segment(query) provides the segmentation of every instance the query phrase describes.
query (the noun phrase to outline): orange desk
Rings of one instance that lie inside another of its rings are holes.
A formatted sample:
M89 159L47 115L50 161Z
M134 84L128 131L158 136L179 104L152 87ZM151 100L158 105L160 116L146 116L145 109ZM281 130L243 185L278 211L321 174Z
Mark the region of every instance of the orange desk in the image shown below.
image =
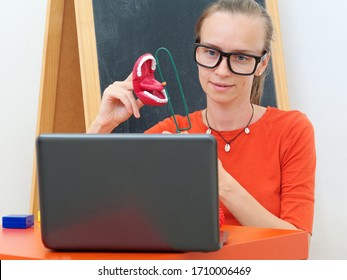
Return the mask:
M215 252L204 253L198 252L176 253L158 253L120 252L56 252L45 248L41 241L41 235L40 224L36 224L35 227L27 229L7 229L1 228L0 241L0 259L60 259L67 260L71 259L84 260L127 260L131 259L142 260L193 260L204 259L208 260L219 259L225 260L240 259L246 260L267 259L308 259L308 236L306 232L291 230L268 229L236 226L224 226L223 230L227 230L230 234L226 244L219 250Z

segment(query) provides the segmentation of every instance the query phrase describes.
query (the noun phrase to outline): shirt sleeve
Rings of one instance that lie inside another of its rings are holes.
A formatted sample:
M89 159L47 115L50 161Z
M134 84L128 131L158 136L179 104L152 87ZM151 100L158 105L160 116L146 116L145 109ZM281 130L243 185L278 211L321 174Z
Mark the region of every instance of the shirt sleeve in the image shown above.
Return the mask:
M281 166L282 170L281 199L281 219L288 221L298 228L312 233L314 210L315 177L316 161L316 156L314 134L314 130L312 125L305 115L300 113L294 117L292 121L289 125L285 134L281 151L282 162Z

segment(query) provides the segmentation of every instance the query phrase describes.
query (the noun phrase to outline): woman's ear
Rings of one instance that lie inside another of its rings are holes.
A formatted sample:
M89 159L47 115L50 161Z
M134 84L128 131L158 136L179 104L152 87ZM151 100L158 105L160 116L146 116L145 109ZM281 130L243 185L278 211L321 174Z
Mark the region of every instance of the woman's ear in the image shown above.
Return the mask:
M257 67L257 69L255 73L255 76L261 76L263 74L267 67L270 59L270 53L267 53L267 54L264 60L259 63Z

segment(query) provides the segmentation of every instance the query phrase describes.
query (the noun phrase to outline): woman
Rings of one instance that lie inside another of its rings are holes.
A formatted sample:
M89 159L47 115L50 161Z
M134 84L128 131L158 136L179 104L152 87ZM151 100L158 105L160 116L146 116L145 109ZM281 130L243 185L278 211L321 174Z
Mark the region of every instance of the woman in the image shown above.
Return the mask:
M225 212L226 224L288 229L300 229L312 233L314 202L315 160L314 132L311 124L304 114L297 111L284 112L275 108L259 106L265 73L270 57L270 48L273 30L271 20L266 11L253 0L220 0L206 9L196 24L196 39L195 60L198 66L199 80L207 98L207 108L190 114L192 126L188 133L210 133L216 137L218 145L219 169L219 191L221 206ZM104 92L99 114L91 126L89 132L94 133L110 132L132 115L139 119L142 101L134 99L131 75L125 81L112 84ZM161 133L166 132L175 133L176 129L173 119L169 118L149 129L146 133ZM186 127L186 118L177 116L180 127Z

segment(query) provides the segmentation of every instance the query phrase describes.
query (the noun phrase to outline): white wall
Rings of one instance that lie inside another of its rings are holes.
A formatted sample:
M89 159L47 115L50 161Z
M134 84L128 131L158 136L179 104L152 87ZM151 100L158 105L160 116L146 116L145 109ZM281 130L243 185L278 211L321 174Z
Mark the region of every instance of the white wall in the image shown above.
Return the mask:
M35 135L40 79L46 8L46 1L38 0L0 0L0 216L13 213L29 213L30 204L31 182Z
M278 0L288 84L291 107L305 112L315 126L318 159L317 172L315 223L311 246L311 259L347 259L346 225L347 217L347 190L346 186L347 138L346 124L347 90L343 84L347 77L347 30L347 22L346 18L347 2L342 0L304 0ZM30 202L32 163L34 147L42 55L46 2L41 0L0 0L0 132L0 216L12 213L28 213Z
M343 0L333 0L329 1L321 0L279 0L279 12L281 21L282 39L291 108L298 109L306 113L314 125L316 134L317 160L316 193L316 203L314 229L311 247L311 259L347 259L347 161L347 132L346 125L347 91L345 83L347 79L347 20L346 16L347 2Z

